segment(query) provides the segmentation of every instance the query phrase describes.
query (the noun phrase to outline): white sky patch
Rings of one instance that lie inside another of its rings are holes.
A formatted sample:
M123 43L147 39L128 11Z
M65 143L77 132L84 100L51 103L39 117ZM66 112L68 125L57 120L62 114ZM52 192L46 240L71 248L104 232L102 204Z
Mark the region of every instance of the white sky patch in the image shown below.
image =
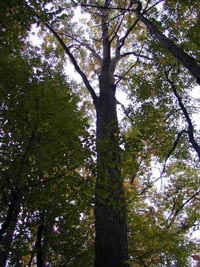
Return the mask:
M193 112L192 117L193 118L195 125L195 127L199 132L200 128L200 86L197 86L193 88L190 95L191 95L191 96L194 100L194 105L197 109L197 110Z
M194 87L191 93L191 96L194 98L199 100L200 102L200 86L195 86L197 87Z
M40 28L35 24L33 24L31 28L31 32L29 36L29 40L30 40L33 46L41 47L42 43L43 43L43 39L39 37L39 32Z

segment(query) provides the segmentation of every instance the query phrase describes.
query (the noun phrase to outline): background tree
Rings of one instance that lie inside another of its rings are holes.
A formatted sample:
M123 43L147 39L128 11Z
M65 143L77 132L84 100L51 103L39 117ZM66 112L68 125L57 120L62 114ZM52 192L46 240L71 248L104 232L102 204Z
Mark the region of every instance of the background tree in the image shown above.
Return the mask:
M80 220L81 212L87 217L88 211L91 201L91 189L93 185L92 180L87 180L92 174L82 175L79 169L86 170L90 161L90 153L87 141L87 120L83 112L78 109L78 97L73 95L69 85L62 73L61 69L52 69L47 62L42 62L36 51L31 49L21 56L8 54L1 57L1 86L0 90L1 100L1 208L1 252L0 257L1 265L5 266L7 261L12 265L33 264L37 260L37 266L44 266L47 254L49 260L57 265L61 261L66 265L73 261L73 257L85 250L84 244L81 240L89 230L81 230ZM74 232L77 225L80 229L75 240ZM58 257L58 243L63 243L59 251ZM69 233L66 240L66 233L62 233L66 229ZM55 244L55 238L60 241ZM83 243L83 247L80 247L80 242ZM59 224L62 217L62 225Z

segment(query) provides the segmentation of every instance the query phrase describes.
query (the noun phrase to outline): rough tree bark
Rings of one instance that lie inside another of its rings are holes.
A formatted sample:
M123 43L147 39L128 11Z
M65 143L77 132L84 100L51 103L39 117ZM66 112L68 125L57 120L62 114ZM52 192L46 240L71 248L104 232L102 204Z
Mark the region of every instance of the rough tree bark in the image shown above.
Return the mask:
M112 73L110 72L111 60L104 58L104 61L100 78L100 94L96 108L97 118L97 166L98 168L96 186L96 200L95 213L96 237L95 248L96 252L95 263L95 267L124 267L129 265L125 263L128 259L127 232L125 199L123 193L123 180L120 171L120 162L119 135L117 115L116 109L115 88L113 81Z
M96 186L96 202L95 211L96 239L95 246L96 250L95 267L116 267L129 266L125 263L128 258L126 214L126 209L124 201L123 188L123 182L120 171L120 161L118 133L118 125L116 111L116 102L112 86L103 86L104 82L102 81L99 101L97 109L97 164L98 168ZM102 76L102 80L106 79Z

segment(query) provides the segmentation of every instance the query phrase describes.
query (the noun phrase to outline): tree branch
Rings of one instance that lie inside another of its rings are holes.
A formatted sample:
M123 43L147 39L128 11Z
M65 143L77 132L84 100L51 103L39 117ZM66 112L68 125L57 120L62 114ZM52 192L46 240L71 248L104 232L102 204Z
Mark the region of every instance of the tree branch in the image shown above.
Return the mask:
M77 72L81 77L92 98L95 106L95 108L98 104L98 98L95 92L85 74L81 69L78 64L75 58L68 47L65 44L63 40L60 36L47 22L42 20L41 18L34 9L29 6L26 4L24 5L33 12L39 21L39 23L44 24L56 38L58 42L61 46L70 59L74 67Z
M136 19L134 23L129 27L124 35L119 41L119 45L118 50L120 51L122 47L123 47L126 40L131 31L133 30L137 23L138 23L139 19Z
M173 216L172 215L172 214L168 217L168 221L169 220L171 216L172 216L170 223L169 223L167 228L171 228L170 227L174 221L177 216L184 207L192 200L198 195L200 194L200 190L197 191L190 197L184 202L182 204L179 208L177 208Z
M117 34L122 24L124 18L124 14L123 14L121 19L119 23L116 25L116 29L112 31L114 32L109 35L113 37L110 39L111 44L116 37L118 38L118 35ZM118 40L117 41L118 43Z
M139 17L137 18L136 23L140 20L146 25L152 35L154 35L161 45L163 47L168 51L178 60L182 63L184 67L188 69L192 76L196 78L197 83L200 85L200 67L199 65L193 57L184 52L184 50L178 46L171 40L165 36L162 32L160 32L155 24L147 19L147 18L143 16L146 13L155 6L162 2L164 0L159 0L159 1L154 4L154 5L147 9L142 13L140 8L137 7L136 9L129 8L111 7L102 6L86 4L81 4L81 6L86 6L101 9L119 10L128 12L133 12ZM141 3L139 0L135 0L134 3L141 7Z
M85 74L80 68L75 58L71 52L70 51L68 47L67 47L62 39L56 31L47 23L45 23L45 25L53 34L65 52L69 57L75 69L80 76L81 76L84 83L86 87L90 93L92 97L95 106L96 106L98 101L98 98L94 90L90 84Z
M139 57L142 51L143 47L144 46L142 46L138 55L137 58L136 62L122 75L121 74L121 78L114 84L116 85L129 73L134 66L136 66L139 61ZM118 61L120 59L119 57Z
M20 206L19 202L18 192L12 192L10 203L8 209L6 216L6 218L4 222L2 223L0 231L0 241L2 240L7 233L6 233L13 222L13 221L17 220L17 218L19 214L20 210Z
M168 38L157 28L156 24L152 22L145 17L144 17L142 13L135 12L138 17L138 19L142 21L146 26L152 35L159 41L160 45L173 55L178 61L182 63L185 68L187 68L194 78L196 78L197 83L200 84L200 67L197 63L195 59L191 56L184 52L184 50L175 44L172 40Z
M175 96L182 111L188 125L188 129L187 131L189 139L189 141L196 152L198 156L198 157L200 161L200 147L198 143L196 141L194 135L194 127L192 121L186 108L184 105L182 100L176 89L176 87L173 81L169 79L168 73L165 70L165 75L167 79L167 80L171 86L172 89Z
M165 160L163 169L160 176L161 178L164 173L166 168L166 164L168 160L176 148L180 140L180 139L184 133L187 133L187 131L183 130L180 132L179 132L170 151L168 153Z
M120 58L125 57L131 55L133 55L137 57L141 57L148 60L153 60L153 58L151 58L145 55L139 54L133 51L129 51L131 52L127 52L123 54L122 53L120 57L122 57Z
M148 8L149 4L150 4L151 0L147 0L146 4L144 8L143 15L144 13Z
M133 65L130 66L130 67L124 74L120 76L121 78L120 77L118 81L116 81L115 85L116 85L122 80L123 80L126 75L138 64L139 60L138 57L136 61Z

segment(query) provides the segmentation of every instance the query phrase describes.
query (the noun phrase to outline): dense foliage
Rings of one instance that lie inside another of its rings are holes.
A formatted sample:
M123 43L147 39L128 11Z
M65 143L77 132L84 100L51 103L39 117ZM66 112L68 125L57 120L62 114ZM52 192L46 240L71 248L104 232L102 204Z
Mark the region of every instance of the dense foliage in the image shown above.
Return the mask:
M0 111L0 188L0 266L19 266L94 266L95 256L99 259L99 245L117 235L116 230L109 225L109 219L115 221L119 212L119 226L127 223L121 217L127 216L128 228L127 233L129 259L118 266L114 266L113 261L109 267L142 266L191 266L194 262L199 263L199 240L193 236L200 226L199 193L199 165L200 155L199 134L194 115L199 113L199 99L192 99L191 92L199 81L199 25L200 5L199 1L156 1L152 0L134 1L61 1L13 0L0 3L0 10L4 10L5 16L0 17ZM32 47L29 35L35 28L43 44L37 47ZM71 65L69 59L84 83L78 84L69 80ZM109 121L109 112L115 115L116 106L124 112L118 127L117 120ZM92 128L97 115L97 144L95 152ZM115 97L115 91L125 93L128 101ZM94 237L105 231L111 232L105 232L104 241ZM108 246L109 261L115 255ZM100 262L95 261L95 267L108 267ZM125 240L120 249L126 247ZM88 102L88 94L92 101Z
M29 51L23 52L23 55L3 54L0 61L1 85L0 89L1 101L1 230L1 265L4 266L7 258L10 265L28 266L35 263L34 257L41 258L47 257L47 261L56 266L61 263L65 266L78 266L76 262L79 255L85 254L85 244L90 241L84 237L90 234L89 220L85 222L85 218L90 219L88 214L91 203L91 190L93 186L93 182L90 172L86 170L90 164L90 149L88 145L87 120L83 112L78 109L78 97L73 94L72 89L63 74L61 70L52 68L47 62L43 62L32 47ZM80 219L83 212L84 217Z

